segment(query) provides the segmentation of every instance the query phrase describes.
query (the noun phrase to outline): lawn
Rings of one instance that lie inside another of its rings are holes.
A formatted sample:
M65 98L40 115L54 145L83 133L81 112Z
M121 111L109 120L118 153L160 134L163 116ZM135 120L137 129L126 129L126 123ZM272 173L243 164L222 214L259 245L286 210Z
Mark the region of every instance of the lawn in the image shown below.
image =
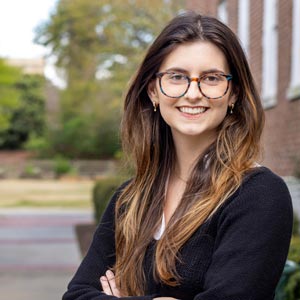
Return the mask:
M94 184L94 180L29 180L0 180L0 208L19 207L31 207L74 208L91 208L92 204L92 189Z

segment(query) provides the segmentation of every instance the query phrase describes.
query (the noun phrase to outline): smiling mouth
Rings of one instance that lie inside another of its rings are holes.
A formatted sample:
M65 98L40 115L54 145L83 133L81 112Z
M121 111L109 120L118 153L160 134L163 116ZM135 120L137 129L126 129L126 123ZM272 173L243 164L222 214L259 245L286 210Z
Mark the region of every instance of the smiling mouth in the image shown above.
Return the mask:
M194 115L201 114L205 112L210 108L206 107L188 107L182 106L184 107L178 107L179 111L186 114Z

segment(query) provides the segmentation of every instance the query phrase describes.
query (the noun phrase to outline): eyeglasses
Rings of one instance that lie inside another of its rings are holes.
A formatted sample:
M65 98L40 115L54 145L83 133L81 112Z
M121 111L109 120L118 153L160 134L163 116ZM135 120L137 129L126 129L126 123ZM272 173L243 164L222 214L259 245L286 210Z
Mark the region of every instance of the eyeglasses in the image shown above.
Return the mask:
M192 78L188 76L183 74L170 71L165 72L161 72L156 74L159 79L159 83L160 87L162 93L168 97L173 98L179 98L184 96L187 92L189 88L192 81L196 81L198 85L200 91L203 96L209 99L218 99L223 97L227 93L229 86L229 82L232 78L232 75L228 74L218 73L208 73L204 74L199 77L194 77Z

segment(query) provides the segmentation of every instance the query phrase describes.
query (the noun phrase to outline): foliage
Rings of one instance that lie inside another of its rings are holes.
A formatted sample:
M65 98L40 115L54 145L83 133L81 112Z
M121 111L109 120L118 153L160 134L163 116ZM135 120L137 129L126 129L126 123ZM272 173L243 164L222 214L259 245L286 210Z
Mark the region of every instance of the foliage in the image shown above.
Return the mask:
M7 65L3 59L0 59L0 132L6 130L9 126L11 117L13 113L14 109L18 108L20 99L20 95L18 91L15 86L19 80L21 76L21 72L18 68ZM0 142L1 145L1 139Z
M32 164L27 164L24 169L22 176L24 178L40 178L41 176L42 170L38 167L37 167Z
M50 132L52 142L53 152L73 158L85 157L87 158L112 157L119 147L119 139L118 139L116 123L112 117L103 117L101 123L97 122L96 116L91 116L89 117L84 115L75 117L64 122L62 126Z
M298 268L294 270L293 271L288 277L283 290L285 300L296 300L300 299L300 242L299 225L299 221L298 216L294 213L293 233L290 245L288 256L288 260L294 261L294 262L298 264Z
M0 148L5 149L19 149L28 139L30 135L42 136L45 128L45 107L44 90L45 78L39 75L23 75L14 83L14 87L19 95L19 105L12 110L9 124L6 129L0 131Z
M294 176L299 179L300 179L300 157L295 156L293 160L294 160Z
M106 207L109 201L115 192L122 182L123 181L121 177L109 177L98 180L93 189L93 194L94 216L95 220L98 224Z
M52 149L52 145L50 145L49 140L48 138L47 140L46 132L43 134L46 136L39 136L33 135L35 134L30 135L28 139L24 145L24 149L25 149L33 153L37 157L44 158L49 157L49 154L54 152L50 149Z
M299 269L290 276L285 288L285 300L299 300L300 298L300 266Z
M293 219L293 229L292 234L295 236L300 235L300 224L298 215L294 212Z
M92 0L59 0L55 10L48 21L42 24L37 28L35 41L51 49L51 55L56 57L56 67L63 71L67 87L61 94L61 124L58 130L62 133L58 140L53 139L54 149L69 157L100 157L113 156L120 149L118 141L118 129L120 121L121 101L122 95L128 81L136 69L138 63L144 54L145 50L166 21L176 14L183 5L183 0L165 1L155 0L150 1L124 0L104 1ZM49 137L56 137L55 133Z
M62 175L70 173L75 170L74 169L72 166L71 162L67 159L61 156L57 156L54 161L54 172L56 176L56 177L60 177Z
M299 264L300 264L300 236L293 236L291 240L290 248L289 250L288 259L293 261Z

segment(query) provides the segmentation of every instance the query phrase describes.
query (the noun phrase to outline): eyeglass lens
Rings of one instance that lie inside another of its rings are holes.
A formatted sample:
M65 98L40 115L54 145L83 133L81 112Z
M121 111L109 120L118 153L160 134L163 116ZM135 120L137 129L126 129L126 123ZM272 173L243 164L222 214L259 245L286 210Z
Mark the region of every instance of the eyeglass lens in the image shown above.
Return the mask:
M209 73L201 76L198 82L199 88L204 97L211 98L219 98L223 96L226 92L228 88L228 81L225 75L223 74ZM175 98L183 96L188 90L191 83L190 82L191 80L185 75L169 72L162 74L160 81L162 92L166 95L170 97L174 97Z

